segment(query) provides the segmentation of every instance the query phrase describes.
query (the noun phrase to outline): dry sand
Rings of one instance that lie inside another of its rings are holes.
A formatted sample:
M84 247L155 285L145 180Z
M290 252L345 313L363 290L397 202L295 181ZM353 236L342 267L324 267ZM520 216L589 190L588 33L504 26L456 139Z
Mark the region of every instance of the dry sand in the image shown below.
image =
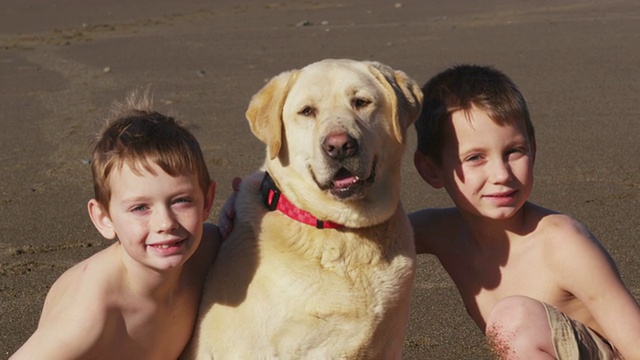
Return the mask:
M263 146L250 132L243 114L251 96L273 75L325 58L374 59L404 71L421 83L442 69L456 63L492 64L510 75L527 97L537 130L538 150L534 201L570 214L585 223L611 253L635 298L640 298L639 187L638 95L640 91L640 3L636 1L544 0L479 2L473 1L410 1L399 3L379 0L279 2L240 1L228 6L205 1L70 1L4 0L0 6L0 141L0 358L6 358L34 332L47 288L65 269L107 245L91 225L84 205L92 195L88 155L89 139L113 100L122 99L128 90L152 85L158 110L173 113L193 124L219 188L213 220L230 191L231 177L248 174L262 163ZM420 265L405 352L407 359L490 359L480 332L466 315L453 284L432 256L419 256ZM404 168L404 200L407 210L450 205L445 194L428 188L415 173L410 160L416 138L412 131Z

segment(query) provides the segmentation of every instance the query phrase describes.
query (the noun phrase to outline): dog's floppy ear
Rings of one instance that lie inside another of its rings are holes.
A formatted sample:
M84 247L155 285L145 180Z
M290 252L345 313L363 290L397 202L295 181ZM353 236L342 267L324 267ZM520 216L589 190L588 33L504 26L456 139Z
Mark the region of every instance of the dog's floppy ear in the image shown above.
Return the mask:
M280 74L273 78L257 93L252 98L245 114L250 124L251 130L261 141L267 145L270 159L274 159L278 154L282 144L283 128L282 112L285 100L289 91L297 76L297 70L292 70Z
M399 142L403 144L406 130L418 117L422 108L423 94L418 84L403 72L398 70L394 70L387 66L378 62L369 62L372 72L381 83L386 90L387 95L391 108L391 115L394 134Z

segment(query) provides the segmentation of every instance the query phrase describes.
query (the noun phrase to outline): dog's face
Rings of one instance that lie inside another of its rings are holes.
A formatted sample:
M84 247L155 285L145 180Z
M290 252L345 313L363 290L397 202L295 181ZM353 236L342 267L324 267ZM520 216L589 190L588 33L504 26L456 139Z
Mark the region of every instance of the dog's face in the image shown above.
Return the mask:
M293 203L320 218L355 227L369 226L383 221L395 211L399 200L400 166L407 127L416 119L421 108L422 94L417 84L403 73L378 63L347 60L324 60L301 69L283 73L271 80L252 100L247 113L254 134L267 144L267 158L265 166L283 192Z

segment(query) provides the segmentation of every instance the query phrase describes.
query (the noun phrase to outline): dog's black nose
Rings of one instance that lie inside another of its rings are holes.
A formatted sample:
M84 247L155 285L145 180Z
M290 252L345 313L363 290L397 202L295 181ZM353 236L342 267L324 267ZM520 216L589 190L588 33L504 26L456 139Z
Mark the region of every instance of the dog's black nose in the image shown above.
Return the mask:
M331 158L337 160L342 160L346 158L354 156L358 154L359 148L357 141L344 131L339 133L333 133L328 135L323 141L322 146L325 153Z

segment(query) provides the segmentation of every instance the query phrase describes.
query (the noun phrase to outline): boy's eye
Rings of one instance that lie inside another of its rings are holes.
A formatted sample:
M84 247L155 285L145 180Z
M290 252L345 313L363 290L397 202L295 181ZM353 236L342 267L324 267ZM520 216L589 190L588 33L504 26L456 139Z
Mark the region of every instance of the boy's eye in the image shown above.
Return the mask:
M481 155L471 155L464 159L466 163L467 162L477 162L483 159Z
M191 203L192 201L192 199L190 198L179 198L175 200L174 201L175 204L187 203Z
M138 212L146 210L148 207L145 205L137 205L131 208L132 213L133 212Z
M526 154L526 150L524 149L519 148L515 148L510 150L507 152L507 157L510 159L515 159L519 158L525 154Z

